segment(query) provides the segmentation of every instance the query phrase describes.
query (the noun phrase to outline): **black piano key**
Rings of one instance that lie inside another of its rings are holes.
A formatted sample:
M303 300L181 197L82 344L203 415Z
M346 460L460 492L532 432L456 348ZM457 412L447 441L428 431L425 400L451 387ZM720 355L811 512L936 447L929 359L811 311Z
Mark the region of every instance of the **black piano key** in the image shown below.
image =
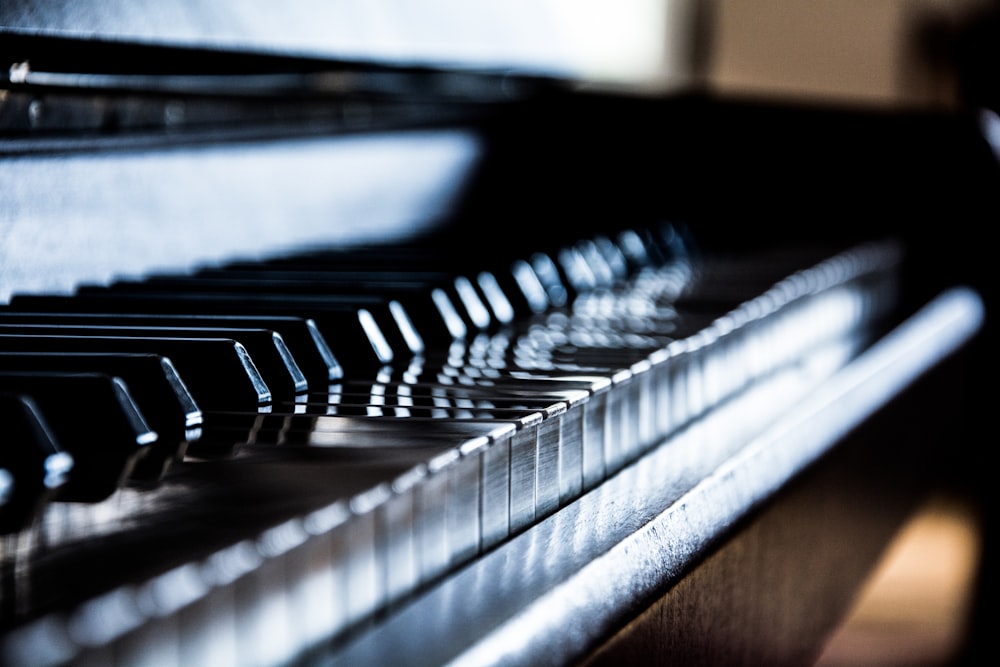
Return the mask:
M200 277L225 277L229 275L254 273L273 276L277 280L289 279L308 273L333 277L337 275L352 276L362 282L396 282L405 281L430 285L442 286L462 276L474 285L481 301L492 311L495 318L502 323L508 319L500 314L508 305L496 308L490 296L491 285L494 281L502 287L507 300L520 298L517 287L508 280L515 258L506 252L491 252L489 257L483 257L476 253L468 253L454 249L454 240L443 239L441 243L425 243L385 248L366 246L340 250L316 251L256 262L249 261L233 262L221 266L199 270L192 275Z
M536 252L531 254L527 261L532 271L544 289L548 301L554 308L562 308L571 303L575 295L569 284L565 280L557 264L547 253Z
M248 351L253 362L271 392L273 400L290 401L305 394L308 388L306 379L281 337L274 331L263 329L203 328L183 327L144 327L120 325L21 324L13 324L0 320L0 334L79 336L111 336L145 338L222 338L231 339L239 343Z
M537 301L537 278L530 275L531 266L524 262L515 262L492 269L482 266L462 266L463 272L441 270L450 263L445 259L423 258L412 267L406 268L407 262L397 266L373 255L370 262L358 261L358 256L344 262L338 255L324 258L305 257L302 262L272 263L264 262L253 264L246 262L220 268L204 269L192 275L197 278L243 280L252 279L282 281L315 280L326 288L355 284L367 291L383 290L395 286L403 286L403 293L419 288L424 294L434 287L445 290L449 299L461 313L466 325L473 330L482 328L481 321L473 320L469 305L477 309L487 308L494 324L507 324L517 317L526 317L544 308ZM469 298L463 299L462 294L470 294ZM468 290L472 286L475 297Z
M4 434L0 448L0 470L4 471L4 489L0 496L0 534L10 534L23 528L37 515L41 508L65 482L72 471L73 461L72 455L60 449L54 434L33 399L23 394L4 392L0 394L0 421L3 425Z
M482 320L473 320L469 305L478 310L485 306L495 323L508 323L512 317L529 315L540 310L534 285L524 281L537 282L537 278L531 278L524 272L531 267L523 262L516 262L517 279L511 280L515 262L491 261L494 267L484 266L480 257L473 260L451 253L441 253L435 248L355 248L350 252L316 252L259 262L233 262L218 268L204 269L193 274L198 277L220 278L252 275L290 281L297 276L314 275L331 284L341 278L367 284L392 283L437 287L446 290L449 299L461 313L464 321L473 330L481 328ZM525 289L532 292L526 300ZM470 294L464 300L461 294Z
M129 299L148 300L151 307L169 312L203 312L247 315L291 315L313 319L323 334L338 350L370 356L369 349L378 344L372 337L381 336L389 346L388 350L378 350L377 357L381 364L384 357L404 357L422 352L422 344L409 336L408 313L393 304L393 299L381 294L337 294L297 292L293 289L271 289L262 284L249 290L175 289L158 289L155 284L121 282L110 285L82 285L76 289L76 298L114 299L122 295ZM377 325L377 334L364 325L360 329L354 324L363 310L365 319Z
M615 237L615 246L621 253L631 274L647 269L657 269L665 266L684 257L684 253L680 253L676 256L667 252L663 243L657 241L648 228L620 230Z
M59 488L56 499L63 501L96 502L108 498L125 483L137 462L157 440L157 434L150 429L124 382L119 378L99 373L57 373L0 371L0 391L22 393L34 401L53 431L60 446L73 457L74 464L65 484Z
M213 409L258 411L268 409L272 401L271 393L245 348L235 340L223 338L146 338L115 336L68 336L0 334L0 351L17 352L56 352L151 353L169 358L201 410Z
M312 320L295 317L272 316L192 315L134 313L69 312L57 310L59 301L42 302L52 307L52 311L35 312L0 309L0 323L23 323L120 326L265 329L278 333L310 385L319 388L342 377L343 369ZM73 306L84 306L90 303L85 300L76 299L72 300Z
M190 276L156 276L134 282L116 282L108 286L110 290L141 291L149 289L171 289L179 291L234 292L240 294L284 293L297 295L330 296L338 300L354 296L386 298L401 304L423 342L428 345L445 344L491 326L494 322L481 298L470 293L469 284L449 277L439 278L434 274L395 272L368 273L320 269L292 271L259 269L255 271L245 270Z
M354 296L381 297L397 301L403 305L411 319L416 318L427 327L427 335L438 340L445 334L454 335L447 327L443 333L439 300L446 299L449 307L460 317L467 331L486 331L497 324L484 296L470 279L464 276L441 275L437 272L389 272L339 271L332 268L301 269L296 270L297 277L290 277L288 269L281 272L284 277L270 276L268 271L259 268L254 278L245 273L215 277L199 276L162 276L133 281L116 281L107 286L107 290L141 292L159 290L190 292L291 295L295 297L329 297L341 300Z
M688 262L697 258L697 246L692 240L684 227L676 223L664 223L660 226L644 227L620 230L615 237L615 245L621 250L633 272L646 268L660 268L680 262Z
M585 254L578 244L558 248L554 253L554 259L561 273L562 279L577 295L589 292L602 287L610 287L612 283L611 273L605 262L598 257Z
M149 482L159 480L171 464L182 459L190 442L200 437L203 423L202 412L169 359L157 354L29 352L0 352L0 368L7 371L96 372L119 377L124 381L150 426L158 435L157 442L149 447L147 454L138 461L129 478L134 481Z
M482 271L476 274L476 283L484 294L487 302L492 304L491 294L495 292L502 301L502 306L490 306L497 321L507 324L528 319L543 312L551 307L543 287L529 264L523 260L515 260L505 267L490 271ZM499 314L499 309L510 309L506 317Z
M249 444L254 444L263 424L263 418L271 413L259 413L244 411L211 410L206 412L201 437L196 441L190 442L187 451L187 458L193 460L209 461L233 458ZM289 412L299 414L301 405L287 408ZM279 415L283 417L284 413L279 407Z
M344 369L369 371L391 363L396 356L407 357L409 348L386 299L380 297L340 299L286 295L266 295L237 297L232 294L188 293L148 293L136 294L112 291L102 287L82 288L75 296L39 295L14 295L10 300L11 308L22 310L53 310L54 299L60 301L56 308L70 312L99 310L103 312L146 313L189 315L288 316L313 320ZM387 336L391 336L396 347L391 346Z
M623 250L616 241L605 235L598 235L587 242L593 246L593 250L600 256L607 265L612 275L612 282L617 286L627 282L637 268L630 264Z

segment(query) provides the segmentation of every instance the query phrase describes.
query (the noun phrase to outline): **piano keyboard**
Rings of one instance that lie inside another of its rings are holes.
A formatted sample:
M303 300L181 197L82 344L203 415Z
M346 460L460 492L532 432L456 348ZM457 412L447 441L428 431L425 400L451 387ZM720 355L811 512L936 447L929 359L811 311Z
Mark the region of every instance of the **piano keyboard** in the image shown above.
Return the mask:
M4 664L278 665L294 661L316 647L345 641L457 570L576 502L694 423L791 374L801 392L847 364L886 329L895 313L901 250L892 241L842 249L803 248L724 257L704 254L679 225L627 229L483 266L435 239L424 245L326 250L81 287L72 295L15 294L0 312L0 410L9 429L0 466L1 657Z

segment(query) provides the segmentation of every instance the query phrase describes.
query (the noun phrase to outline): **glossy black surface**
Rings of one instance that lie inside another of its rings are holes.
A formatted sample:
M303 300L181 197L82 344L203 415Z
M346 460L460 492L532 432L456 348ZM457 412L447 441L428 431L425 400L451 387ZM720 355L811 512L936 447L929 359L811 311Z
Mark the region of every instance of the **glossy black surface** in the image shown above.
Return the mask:
M168 357L181 374L186 385L202 409L233 409L240 408L250 411L265 409L271 402L270 392L243 347L231 339L221 338L205 338L161 337L131 338L124 336L102 335L82 336L38 335L0 334L0 350L8 352L36 352L151 353Z
M203 414L170 360L160 355L152 354L48 352L27 351L23 352L0 352L0 368L6 371L81 372L101 373L122 379L151 428L158 436L130 473L130 480L148 483L160 479L170 464L183 458L189 441L200 437Z
M50 425L59 445L73 457L73 469L64 486L59 488L59 499L67 501L95 502L106 499L122 486L137 462L157 440L157 434L151 430L124 383L119 378L96 373L1 371L0 386L5 392L16 391L30 396Z

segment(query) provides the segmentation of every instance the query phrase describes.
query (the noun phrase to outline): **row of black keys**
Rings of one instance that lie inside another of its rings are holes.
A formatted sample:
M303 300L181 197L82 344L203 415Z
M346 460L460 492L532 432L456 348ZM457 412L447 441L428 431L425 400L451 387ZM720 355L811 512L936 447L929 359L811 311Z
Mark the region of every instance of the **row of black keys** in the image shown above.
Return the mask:
M0 532L18 531L47 500L95 502L107 498L123 484L151 484L162 478L172 463L188 455L202 457L228 455L246 434L222 416L331 411L331 388L337 386L339 414L369 410L375 377L409 383L408 412L419 413L419 388L438 383L441 376L502 374L504 365L588 368L578 345L537 340L519 331L527 346L509 342L476 347L472 339L557 310L590 291L611 290L644 269L670 264L685 250L675 229L624 231L611 242L606 236L512 263L507 270L477 273L428 247L320 252L262 262L237 263L180 276L154 276L102 286L82 286L73 296L17 295L0 312L0 416L8 434L0 454ZM603 345L598 370L614 370L650 351ZM660 345L647 337L633 347Z

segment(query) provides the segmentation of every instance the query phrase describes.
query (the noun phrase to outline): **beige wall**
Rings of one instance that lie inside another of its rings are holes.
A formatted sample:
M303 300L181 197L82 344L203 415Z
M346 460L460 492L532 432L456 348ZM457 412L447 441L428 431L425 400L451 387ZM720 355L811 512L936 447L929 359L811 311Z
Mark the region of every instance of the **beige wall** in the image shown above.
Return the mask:
M976 0L715 0L711 23L711 56L706 72L708 85L716 91L734 94L793 96L806 99L881 105L948 105L954 98L954 83L945 71L935 67L921 51L920 34L930 20L946 30L978 4Z

